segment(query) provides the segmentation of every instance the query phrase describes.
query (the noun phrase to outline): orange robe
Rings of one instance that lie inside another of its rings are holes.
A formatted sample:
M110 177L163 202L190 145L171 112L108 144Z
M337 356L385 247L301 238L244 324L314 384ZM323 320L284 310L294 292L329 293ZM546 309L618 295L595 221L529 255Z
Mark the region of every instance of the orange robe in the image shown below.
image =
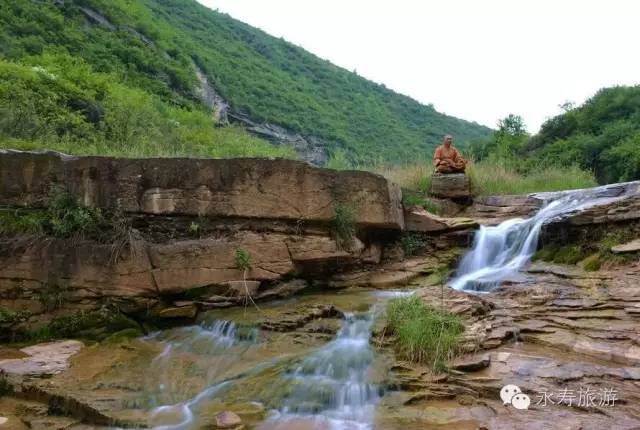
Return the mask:
M433 163L437 172L442 173L456 173L465 172L466 162L455 147L451 146L448 150L444 145L440 145L434 152Z

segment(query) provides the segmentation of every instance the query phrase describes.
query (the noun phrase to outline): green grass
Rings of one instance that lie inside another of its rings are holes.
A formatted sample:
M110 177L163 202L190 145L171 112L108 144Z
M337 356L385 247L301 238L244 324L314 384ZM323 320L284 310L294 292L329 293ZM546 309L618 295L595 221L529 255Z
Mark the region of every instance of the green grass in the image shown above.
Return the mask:
M600 254L596 253L584 259L581 264L585 271L597 271L601 269L602 263L600 256Z
M478 196L519 194L595 187L597 183L592 173L576 166L558 167L551 165L532 167L525 173L519 171L514 167L502 162L497 162L487 160L475 163L471 161L468 165L466 172L470 179L473 194ZM361 167L360 170L368 170L380 174L409 191L408 204L420 204L421 200L411 195L430 191L433 169L429 161L421 161L414 164ZM437 213L437 208L424 207L431 212Z
M105 240L112 239L117 232L117 228L122 227L120 220L116 218L114 214L105 215L100 209L83 206L72 195L62 188L55 188L50 191L49 206L44 210L32 210L20 209L0 211L0 235L47 235L59 238L89 238Z
M556 191L594 187L597 183L593 174L574 165L565 167L539 165L539 167L530 169L527 173L520 173L516 169L500 163L495 163L488 161L468 164L467 173L470 178L473 195L495 195L526 194L536 192Z
M207 110L197 105L187 107L177 106L143 90L121 83L116 75L96 72L80 59L60 53L25 58L25 64L14 63L0 59L0 148L27 150L46 148L77 155L106 155L134 157L167 156L233 157L297 157L291 147L276 147L247 133L239 127L217 127Z
M241 248L237 248L235 256L236 266L239 270L246 271L251 268L251 257L248 251Z
M257 123L269 122L281 125L294 132L322 138L337 159L339 150L352 162L414 159L416 153L433 150L443 134L454 133L460 141L488 136L489 128L439 113L430 105L424 105L317 57L299 47L201 5L194 0L85 0L50 2L0 0L0 58L15 67L24 67L17 75L0 77L0 134L25 141L27 145L53 148L73 153L136 155L261 156L290 153L235 130L215 129L209 110L198 100L195 64L204 73L217 92L227 100L235 111L246 113ZM93 23L79 7L89 8L104 16L114 28ZM87 83L87 66L97 76ZM31 78L45 81L36 91ZM47 61L51 55L59 57L57 61Z
M335 207L335 215L330 226L331 232L339 247L346 248L350 246L356 234L356 208L351 204L338 203Z
M456 354L464 328L462 321L458 316L432 307L426 304L417 296L393 299L389 303L387 309L387 326L395 337L397 353L405 359L412 361L429 364L437 372L445 369L449 360Z
M439 215L442 211L442 207L437 203L425 197L423 193L418 193L404 188L403 193L403 205L405 208L409 208L413 206L419 206L423 208L427 211L434 214Z
M596 230L590 229L588 236L585 232L583 237L576 239L574 243L560 245L553 243L544 246L536 252L533 259L561 264L574 265L579 264L585 271L596 271L607 266L614 266L631 262L638 258L638 253L616 254L611 251L612 247L629 241L638 237L638 233L632 226L618 227L612 230L612 226L606 229Z
M404 256L411 256L415 255L419 252L425 248L428 243L424 236L420 234L416 233L408 232L403 232L403 233L400 239L400 244L404 252Z
M0 398L11 395L14 391L13 386L8 380L4 371L0 370Z

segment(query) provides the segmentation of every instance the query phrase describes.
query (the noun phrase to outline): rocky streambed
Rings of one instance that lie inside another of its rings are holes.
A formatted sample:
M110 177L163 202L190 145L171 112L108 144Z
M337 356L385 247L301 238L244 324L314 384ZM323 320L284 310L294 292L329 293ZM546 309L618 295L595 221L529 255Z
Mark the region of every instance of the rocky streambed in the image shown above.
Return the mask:
M0 263L0 335L11 342L0 348L0 412L2 428L32 429L141 428L172 429L227 428L268 429L572 429L640 429L640 345L637 332L640 312L640 183L617 184L574 195L599 204L571 204L532 227L512 218L532 215L550 201L565 199L565 193L479 199L464 211L466 218L445 218L402 205L400 190L380 177L361 172L334 172L284 160L131 160L8 152L0 154ZM385 322L387 300L408 295L418 296L425 303L459 316L465 327L457 354L444 371L400 359ZM64 184L76 214L116 213L128 236L129 247L116 247L99 237L54 237L58 204L49 189ZM485 287L471 293L452 289L447 275L471 240L478 224L493 225L505 220L517 229L499 227L474 236L498 243L479 250L505 250L505 259L487 258L489 265L518 263L497 278L471 277ZM527 409L505 404L500 395L505 386L516 386L530 401ZM531 262L531 252L552 248L565 264ZM49 230L21 231L44 219ZM38 336L60 339L37 344ZM528 241L534 231L538 247Z
M507 283L489 295L476 296L431 284L431 279L417 279L402 290L347 289L332 293L311 294L252 307L206 312L198 324L167 330L132 340L84 346L60 357L61 366L47 369L29 367L29 359L14 357L0 361L0 366L14 373L9 377L19 392L0 400L1 411L19 428L132 427L180 428L215 428L221 412L232 411L247 428L272 429L341 428L408 429L441 428L503 428L632 429L640 426L640 351L637 326L640 315L640 266L637 262L611 271L588 272L564 266L535 263L517 283ZM383 309L386 299L411 292L462 316L466 327L461 356L455 359L446 373L434 373L430 368L397 360L384 335L384 317L374 309ZM532 402L528 410L518 410L500 400L500 389L509 383L519 386ZM50 354L70 346L57 342L48 346ZM328 365L333 366L330 379L321 369Z

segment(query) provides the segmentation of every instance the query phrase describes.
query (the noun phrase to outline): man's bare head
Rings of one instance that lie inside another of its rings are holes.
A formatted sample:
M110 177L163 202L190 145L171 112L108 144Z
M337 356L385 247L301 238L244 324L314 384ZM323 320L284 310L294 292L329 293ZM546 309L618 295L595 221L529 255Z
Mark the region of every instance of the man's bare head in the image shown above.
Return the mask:
M443 140L443 144L448 148L450 147L453 141L453 136L448 134L444 136Z

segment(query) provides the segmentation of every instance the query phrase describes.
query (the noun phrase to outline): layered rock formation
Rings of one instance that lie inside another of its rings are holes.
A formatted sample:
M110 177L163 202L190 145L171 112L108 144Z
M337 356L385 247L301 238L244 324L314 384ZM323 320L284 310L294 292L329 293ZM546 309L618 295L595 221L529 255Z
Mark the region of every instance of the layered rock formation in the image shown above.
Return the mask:
M466 353L453 362L450 372L435 375L422 366L405 362L396 363L392 368L395 383L402 390L385 398L378 410L381 428L427 428L441 426L453 428L524 429L554 428L585 429L617 428L632 429L640 426L637 405L640 400L639 379L640 352L637 329L640 312L640 260L630 264L593 273L558 265L534 264L517 283L508 283L490 294L475 296L448 289L423 288L417 292L426 302L440 306L463 317L466 325L463 348ZM532 400L528 410L520 410L504 405L500 397L500 389L507 384L517 385Z
M421 246L445 248L458 243L466 244L465 234L448 236L450 232L473 229L472 220L439 218L418 209L404 213L400 188L377 175L358 171L332 171L289 160L241 159L222 160L202 159L121 159L105 157L72 157L57 153L31 153L6 150L0 154L0 211L10 215L46 214L55 192L62 190L83 205L117 216L107 220L116 225L118 240L106 241L90 237L35 237L31 235L7 234L0 238L0 307L19 314L60 316L65 308L91 311L109 302L128 314L150 314L167 319L192 318L200 310L247 303L251 300L287 296L317 283L334 286L387 284L409 280L424 271L424 266L402 261L404 254L400 242L408 217L410 233L420 235Z

